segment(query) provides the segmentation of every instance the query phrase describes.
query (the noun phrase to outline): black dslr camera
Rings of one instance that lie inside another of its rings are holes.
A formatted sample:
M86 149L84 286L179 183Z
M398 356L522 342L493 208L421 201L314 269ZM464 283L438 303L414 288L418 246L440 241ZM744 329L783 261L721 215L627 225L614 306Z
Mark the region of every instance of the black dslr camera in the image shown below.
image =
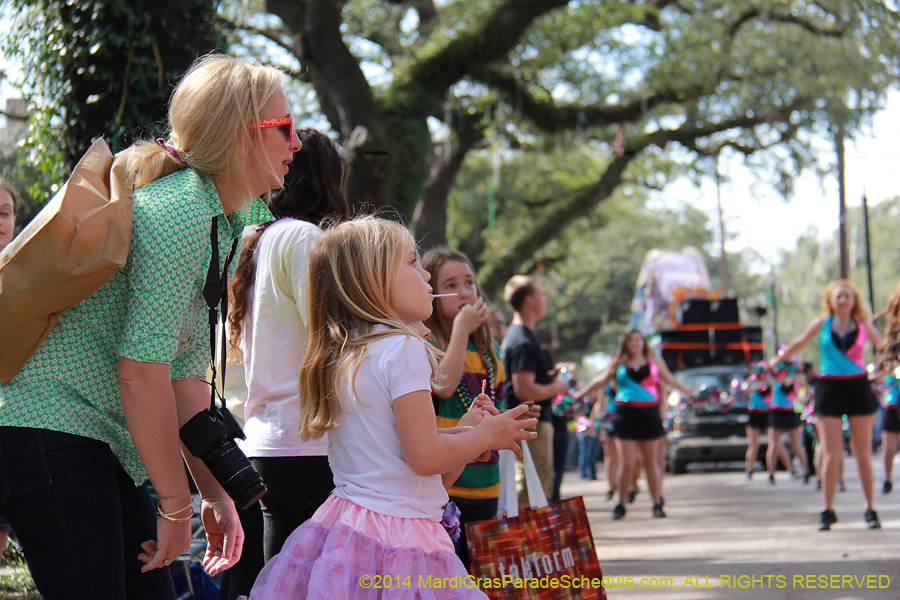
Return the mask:
M180 428L179 434L181 440L193 455L201 459L224 489L241 509L246 509L267 493L267 489L261 477L244 454L237 446L233 440L237 438L246 439L242 429L231 413L225 408L214 406L198 413Z

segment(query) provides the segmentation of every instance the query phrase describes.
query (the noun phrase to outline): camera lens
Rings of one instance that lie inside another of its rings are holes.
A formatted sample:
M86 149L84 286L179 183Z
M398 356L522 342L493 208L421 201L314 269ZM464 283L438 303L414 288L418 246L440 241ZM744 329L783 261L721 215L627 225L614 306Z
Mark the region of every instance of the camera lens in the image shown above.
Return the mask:
M266 494L267 489L262 479L248 459L233 441L229 440L215 447L206 455L202 459L218 482L241 509L246 509Z

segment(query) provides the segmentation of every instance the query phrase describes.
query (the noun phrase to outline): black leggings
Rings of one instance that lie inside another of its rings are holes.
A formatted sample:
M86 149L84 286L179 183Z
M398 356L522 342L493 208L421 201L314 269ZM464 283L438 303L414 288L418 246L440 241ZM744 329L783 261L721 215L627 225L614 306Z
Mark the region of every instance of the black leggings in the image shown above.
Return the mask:
M227 597L220 592L220 599L235 600L241 596L249 597L253 584L264 565L263 548L263 517L260 503L256 502L245 510L238 509L238 513L244 533L244 542L240 560L224 574L227 578ZM222 588L226 589L226 582L223 578Z
M0 511L14 529L41 597L50 600L174 600L176 596L168 566L141 573L144 563L138 560L142 542L157 539L156 512L146 484L136 487L106 443L77 435L35 428L0 427Z
M334 488L332 473L326 456L294 456L290 457L255 457L250 460L265 482L269 492L261 499L264 522L264 557L266 562L279 553L286 540L294 530L311 517L330 495Z

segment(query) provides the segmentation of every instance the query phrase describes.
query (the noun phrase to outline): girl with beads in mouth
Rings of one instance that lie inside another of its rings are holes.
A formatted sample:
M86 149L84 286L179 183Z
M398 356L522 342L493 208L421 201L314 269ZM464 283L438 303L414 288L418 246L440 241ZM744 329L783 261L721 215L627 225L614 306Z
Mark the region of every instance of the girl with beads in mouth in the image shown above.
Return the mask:
M440 392L433 393L439 428L453 428L465 413L480 402L477 398L482 391L493 400L503 397L504 371L488 320L487 307L478 287L471 262L464 253L446 248L429 250L422 258L422 267L432 275L431 282L434 288L433 313L424 323L431 333L429 341L445 353L440 363L443 386ZM495 518L500 486L496 452L492 452L492 460L485 463L472 463L467 466L449 491L450 500L460 509L461 536L455 544L457 554L468 571L470 567L465 532L465 523Z

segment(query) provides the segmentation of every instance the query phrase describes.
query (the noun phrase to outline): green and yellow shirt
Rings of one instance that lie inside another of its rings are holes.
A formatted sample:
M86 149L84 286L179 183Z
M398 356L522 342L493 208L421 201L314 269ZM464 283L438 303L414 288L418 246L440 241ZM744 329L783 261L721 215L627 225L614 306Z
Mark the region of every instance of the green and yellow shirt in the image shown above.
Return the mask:
M490 465L472 464L466 466L461 474L449 491L450 496L469 499L486 499L499 497L499 468L497 464ZM470 339L466 349L464 372L459 383L472 398L480 394L483 382L488 379L488 371L485 359ZM468 401L464 401L457 387L456 393L445 399L434 396L438 401L437 416L437 427L442 428L451 428L456 426L459 420L468 410ZM492 372L494 398L499 401L503 398L505 378L502 362L498 361ZM494 350L499 356L499 350Z
M204 377L210 360L207 309L202 292L211 257L210 234L211 219L217 215L220 264L224 264L233 240L240 237L244 221L236 214L226 219L213 181L185 168L135 190L133 223L127 264L94 294L61 315L58 323L34 355L8 385L0 385L0 425L47 429L105 441L137 484L148 478L128 430L119 394L118 356L141 362L168 364L172 380Z

